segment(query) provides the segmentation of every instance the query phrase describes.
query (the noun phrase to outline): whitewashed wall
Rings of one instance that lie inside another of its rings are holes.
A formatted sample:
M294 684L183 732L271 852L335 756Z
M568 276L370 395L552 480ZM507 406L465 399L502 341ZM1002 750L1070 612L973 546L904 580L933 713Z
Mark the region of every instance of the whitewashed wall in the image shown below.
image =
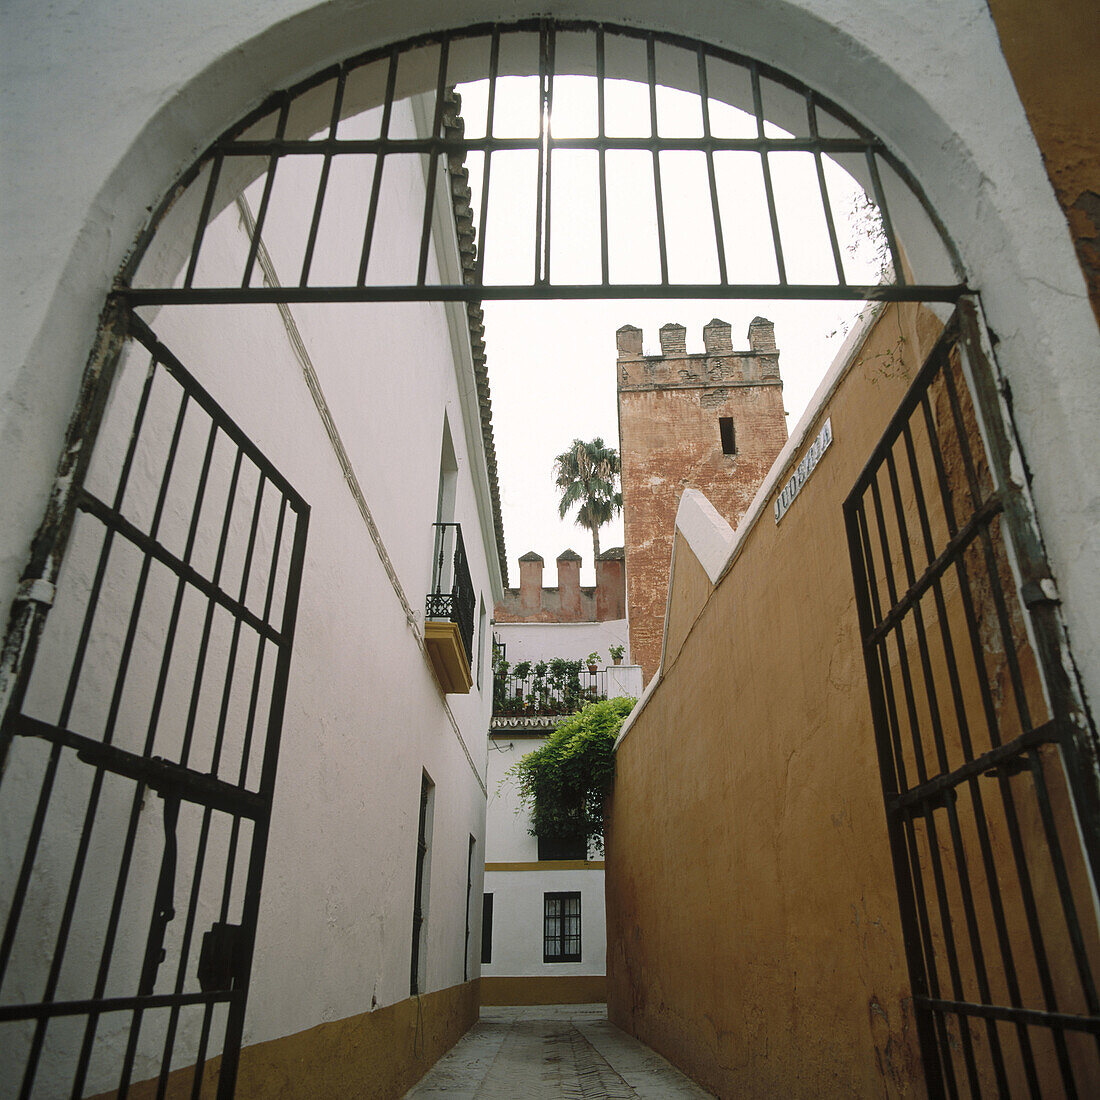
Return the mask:
M485 859L487 863L510 862L531 862L537 860L537 839L529 834L530 819L520 803L514 783L505 776L508 771L523 755L536 749L546 742L541 737L511 738L504 732L490 739L487 767L488 798L486 820L486 840Z
M606 971L606 925L604 895L604 874L601 870L486 872L485 891L494 895L492 962L482 965L481 972L484 977L554 977L603 975ZM544 892L579 892L581 896L581 961L548 963L543 961Z
M606 972L606 923L604 901L604 873L602 868L589 870L530 870L486 871L484 890L494 895L492 962L481 967L483 976L532 976L599 975ZM510 738L506 732L491 738L487 771L489 791L486 852L486 863L528 863L538 861L537 839L529 834L529 818L520 805L513 782L505 774L525 754L544 744L544 738ZM582 960L574 963L543 963L543 896L545 892L574 891L581 892Z
M448 417L459 467L454 517L462 524L474 587L488 608L500 597L495 545L485 543L475 484L480 454L469 454L462 391L473 386L465 334L443 306L294 308L291 312L392 566L392 577L346 482L279 311L275 307L175 308L148 314L157 333L309 503L312 509L244 1043L260 1042L393 1003L408 996L414 877L421 775L425 770L435 785L425 946L426 991L446 988L478 974L481 879L484 864L485 736L491 705L491 676L467 696L442 697L419 639L429 584L443 422ZM56 892L67 879L73 829L87 801L87 784L73 772L54 793L67 817L57 819L38 876L46 888L33 895L16 955L24 962L13 983L27 1000L37 999L55 928ZM410 158L403 187L408 202L380 222L377 246L383 262L406 258L402 245L423 214L423 178L419 162ZM238 209L230 205L210 228L203 252L203 275L239 268L248 244ZM160 799L146 795L131 893L147 901L160 864ZM93 922L80 922L66 966L64 996L85 996L98 949ZM94 847L78 912L100 914L114 882L115 851ZM119 414L144 374L145 357L131 353L113 398L102 452L119 446L129 425ZM113 1018L103 1024L88 1093L113 1086L106 1068L125 1047L126 1031ZM48 683L66 648L50 642L74 631L61 603L49 626L37 677ZM46 1051L39 1080L43 1095L60 1095L69 1053L61 1042ZM120 945L116 993L126 993L144 947L144 927ZM275 209L266 230L276 271L289 265L291 227ZM33 753L14 756L4 791L32 790L42 762ZM150 1013L135 1081L159 1070L159 1028ZM75 553L63 569L61 592L87 585L89 562ZM185 1014L177 1064L193 1062L198 1015ZM198 827L195 817L181 822L179 883L190 881L188 845ZM464 969L468 844L475 837L469 951ZM153 660L133 665L133 692L146 698L158 666ZM4 842L0 871L6 892L14 880L20 846ZM152 494L159 468L153 452L135 476L138 493ZM6 839L18 833L26 809L8 799L3 806ZM89 674L90 711L102 708L111 683ZM287 166L281 178L288 210L305 184ZM128 608L107 602L105 630L118 637ZM102 811L109 820L128 810L127 798L107 790ZM171 955L160 971L156 992L168 992L176 969ZM329 196L335 208L349 199L357 181L348 179ZM415 121L407 104L395 113L395 125L411 134ZM209 905L200 910L197 937L216 917ZM153 652L163 625L142 626ZM225 636L215 640L211 661L225 658ZM414 615L408 618L394 586L400 586ZM190 450L193 477L202 447ZM193 623L180 637L196 637Z
M600 653L600 667L611 664L610 645L628 646L628 628L626 619L597 622L555 624L551 623L502 623L494 625L494 632L506 646L506 658L511 665L524 661L547 660L552 657L560 657L571 660L584 659L591 651ZM623 660L629 660L629 649Z

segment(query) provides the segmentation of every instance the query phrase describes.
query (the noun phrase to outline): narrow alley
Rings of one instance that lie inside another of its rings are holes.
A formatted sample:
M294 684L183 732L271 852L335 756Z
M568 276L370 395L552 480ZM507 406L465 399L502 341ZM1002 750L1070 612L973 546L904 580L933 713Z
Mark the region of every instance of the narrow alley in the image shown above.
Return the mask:
M444 1096L451 1100L560 1100L565 1097L580 1100L675 1100L682 1097L703 1100L711 1096L647 1047L614 1027L607 1019L604 1004L482 1008L479 1021L406 1096L406 1100L424 1100Z

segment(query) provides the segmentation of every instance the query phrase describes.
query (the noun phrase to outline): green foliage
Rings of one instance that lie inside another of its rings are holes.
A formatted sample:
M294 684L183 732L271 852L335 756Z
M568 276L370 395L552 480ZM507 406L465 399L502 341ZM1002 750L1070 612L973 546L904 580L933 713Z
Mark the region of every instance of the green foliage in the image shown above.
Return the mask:
M633 698L618 698L589 704L558 727L542 747L524 756L506 774L515 780L521 802L531 810L531 835L564 839L583 836L589 841L596 839L602 844L604 807L614 776L614 742L626 717L636 703Z

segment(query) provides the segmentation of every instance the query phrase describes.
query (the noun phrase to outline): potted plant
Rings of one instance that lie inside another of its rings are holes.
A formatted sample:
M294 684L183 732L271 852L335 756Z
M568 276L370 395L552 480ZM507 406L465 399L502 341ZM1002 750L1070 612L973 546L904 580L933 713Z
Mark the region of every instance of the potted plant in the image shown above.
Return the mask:
M597 652L594 651L589 654L585 660L589 672L595 674L598 670L601 659L601 655Z
M547 681L548 663L544 660L535 663L533 667L534 680L531 694L535 697L538 713L547 713L550 696L550 690Z
M614 665L621 665L625 650L625 646L620 644L621 645L613 645L609 647L609 652Z
M512 672L515 682L514 686L517 699L523 699L526 681L531 669L531 662L527 661L522 661L515 664Z

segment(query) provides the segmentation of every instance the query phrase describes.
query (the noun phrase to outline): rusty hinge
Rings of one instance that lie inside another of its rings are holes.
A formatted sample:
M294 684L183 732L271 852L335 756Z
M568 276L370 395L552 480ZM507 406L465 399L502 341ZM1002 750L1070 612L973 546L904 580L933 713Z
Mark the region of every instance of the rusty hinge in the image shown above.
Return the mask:
M1060 603L1060 598L1054 580L1048 576L1036 579L1026 580L1021 587L1021 595L1024 603L1029 609L1042 605L1056 605Z

